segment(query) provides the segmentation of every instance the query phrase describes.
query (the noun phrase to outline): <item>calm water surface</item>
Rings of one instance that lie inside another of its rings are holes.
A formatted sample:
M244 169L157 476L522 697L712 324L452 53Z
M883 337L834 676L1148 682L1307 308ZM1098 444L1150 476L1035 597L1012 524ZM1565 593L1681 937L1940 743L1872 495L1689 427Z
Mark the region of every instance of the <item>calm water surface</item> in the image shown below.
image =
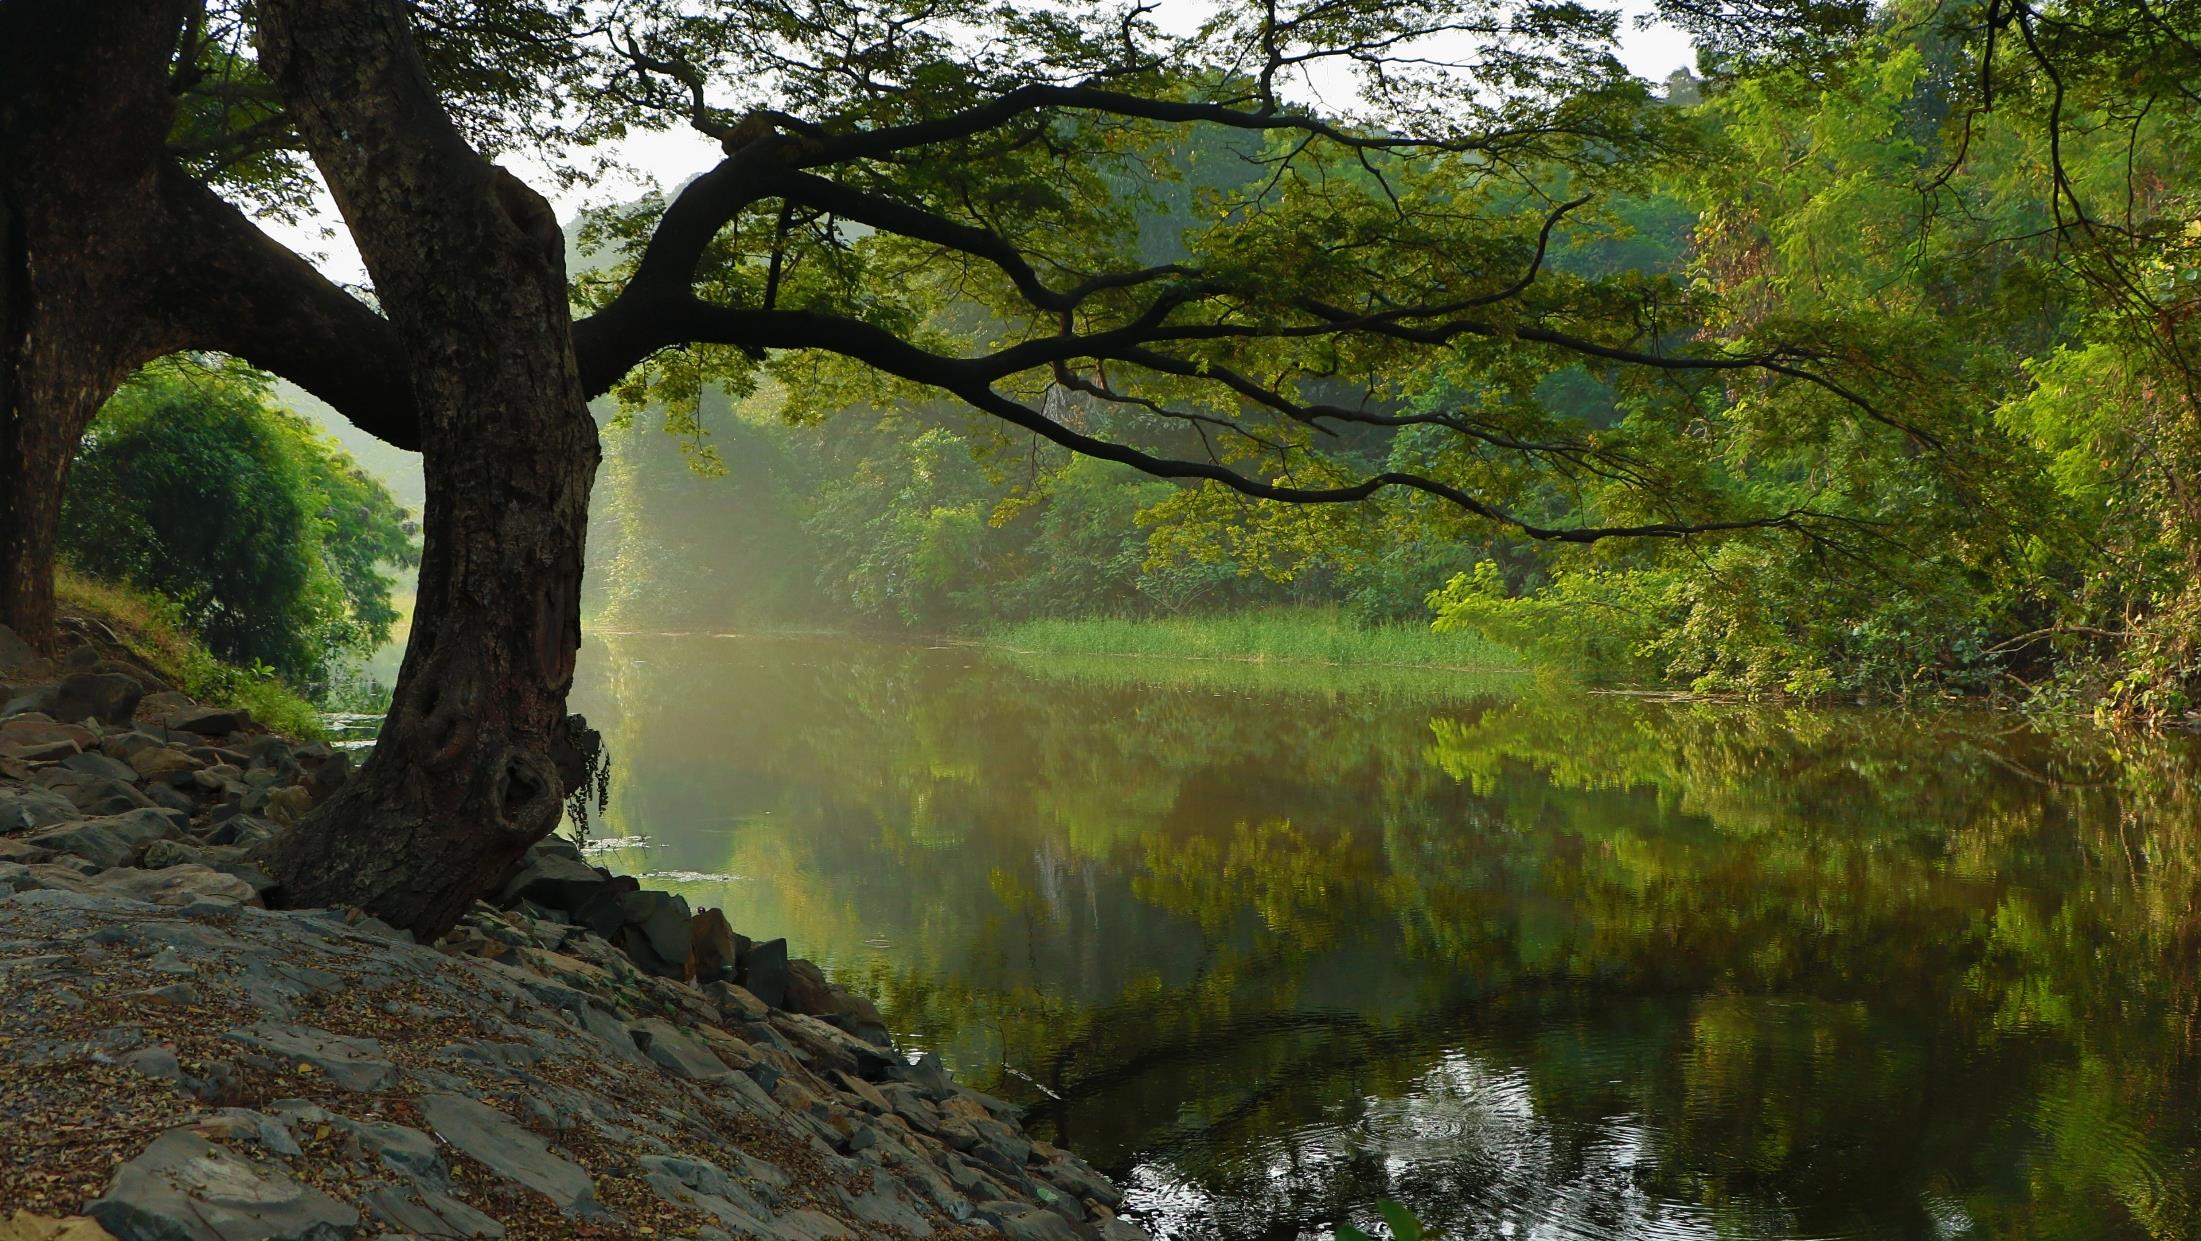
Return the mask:
M2201 1238L2201 756L2190 741L2041 736L2006 718L1707 708L1411 673L1364 678L1106 662L1050 666L977 652L790 639L597 635L585 650L577 706L608 734L617 770L608 833L649 838L606 859L718 907L749 935L778 936L880 1001L905 1046L936 1049L970 1080L1029 1106L1030 1124L1121 1178L1142 1221L1168 1239L1317 1238L1396 1196L1451 1238Z

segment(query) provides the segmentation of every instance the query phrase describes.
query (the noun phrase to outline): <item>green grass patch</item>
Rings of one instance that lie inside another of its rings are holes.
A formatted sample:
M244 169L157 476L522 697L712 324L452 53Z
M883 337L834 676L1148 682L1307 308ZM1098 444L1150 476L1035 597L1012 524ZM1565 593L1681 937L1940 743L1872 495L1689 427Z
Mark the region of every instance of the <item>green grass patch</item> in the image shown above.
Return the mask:
M316 707L277 678L226 664L206 649L182 622L174 604L155 595L63 570L56 578L56 602L60 614L96 618L110 627L148 667L185 693L204 703L249 710L255 719L276 732L298 739L321 739L326 734Z
M1373 692L1416 696L1505 692L1532 680L1537 670L1519 653L1472 633L1437 634L1420 625L1366 625L1327 610L1272 609L1194 618L1040 620L1004 627L987 637L984 644L1012 658L1026 670L1087 681L1196 684L1241 691Z
M1385 666L1485 671L1493 668L1524 669L1529 665L1519 653L1473 633L1437 633L1425 626L1404 624L1364 625L1330 611L1313 609L1271 609L1253 612L1191 618L1038 620L1005 627L990 636L993 643L1020 653L1074 656L1103 656L1347 666Z

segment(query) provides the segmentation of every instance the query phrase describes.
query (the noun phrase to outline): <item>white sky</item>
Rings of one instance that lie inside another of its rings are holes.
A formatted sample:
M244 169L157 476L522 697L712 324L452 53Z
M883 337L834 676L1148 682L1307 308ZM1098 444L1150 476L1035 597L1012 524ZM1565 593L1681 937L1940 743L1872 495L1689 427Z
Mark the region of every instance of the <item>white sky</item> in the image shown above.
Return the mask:
M614 160L633 169L634 175L619 175L571 190L557 191L543 169L522 158L505 161L513 172L548 194L560 220L570 220L586 206L632 200L651 189L676 185L711 167L719 156L714 142L682 126L668 131L637 134L611 147ZM309 259L330 278L353 286L367 282L364 268L331 201L325 192L317 194L317 218L298 227L270 221L261 224L271 235ZM1635 20L1651 8L1650 0L1619 0L1625 15L1618 53L1623 64L1634 74L1657 84L1675 69L1695 65L1694 51L1685 33L1663 21L1638 29Z

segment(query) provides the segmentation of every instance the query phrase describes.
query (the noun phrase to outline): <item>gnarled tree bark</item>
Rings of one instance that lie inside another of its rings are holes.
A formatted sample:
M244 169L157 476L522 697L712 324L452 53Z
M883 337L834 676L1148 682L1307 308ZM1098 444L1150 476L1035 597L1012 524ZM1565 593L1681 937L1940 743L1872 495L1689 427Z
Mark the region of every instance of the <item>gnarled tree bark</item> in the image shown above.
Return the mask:
M51 0L20 0L0 10L0 189L0 619L36 646L51 647L54 549L62 489L78 440L102 403L134 368L160 349L166 325L137 311L147 203L157 195L156 163L173 110L165 72L182 8L171 1L116 10Z
M59 0L7 0L0 13L0 229L0 619L36 646L51 647L57 523L70 463L95 413L133 371L160 356L192 348L224 351L288 376L346 413L362 428L404 448L418 446L417 423L393 331L385 320L258 230L241 212L176 167L165 146L177 110L168 72L186 7L173 1L114 7Z
M556 765L579 637L579 600L587 497L600 452L573 355L560 231L546 201L467 146L438 102L414 46L405 6L395 0L267 0L260 6L262 55L339 204L397 334L421 428L427 490L425 546L412 636L377 748L357 776L278 844L267 860L289 904L354 904L425 937L447 930L491 881L559 821L563 790Z

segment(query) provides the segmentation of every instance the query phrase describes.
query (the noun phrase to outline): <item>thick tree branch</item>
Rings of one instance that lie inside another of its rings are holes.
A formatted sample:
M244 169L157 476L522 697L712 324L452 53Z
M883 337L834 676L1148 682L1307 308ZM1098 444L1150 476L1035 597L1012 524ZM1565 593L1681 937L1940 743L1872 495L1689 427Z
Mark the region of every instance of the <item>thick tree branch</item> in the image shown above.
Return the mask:
M1838 521L1834 516L1801 509L1760 517L1716 521L1652 523L1624 526L1544 527L1451 485L1410 472L1386 471L1345 485L1313 488L1277 484L1248 476L1216 463L1161 456L1075 430L995 390L988 366L927 351L887 331L861 322L813 312L768 312L713 306L692 298L674 314L684 339L767 349L818 348L855 360L889 375L939 389L979 410L1081 455L1122 464L1158 478L1212 482L1252 498L1298 504L1353 503L1391 487L1420 492L1539 540L1584 544L1618 537L1678 537L1750 529L1788 529L1810 534L1812 524Z
M171 166L160 179L160 198L173 230L172 262L154 275L154 301L175 317L183 347L225 352L298 384L339 411L362 430L400 448L418 450L422 439L402 349L390 323L252 224L242 213L196 180Z

